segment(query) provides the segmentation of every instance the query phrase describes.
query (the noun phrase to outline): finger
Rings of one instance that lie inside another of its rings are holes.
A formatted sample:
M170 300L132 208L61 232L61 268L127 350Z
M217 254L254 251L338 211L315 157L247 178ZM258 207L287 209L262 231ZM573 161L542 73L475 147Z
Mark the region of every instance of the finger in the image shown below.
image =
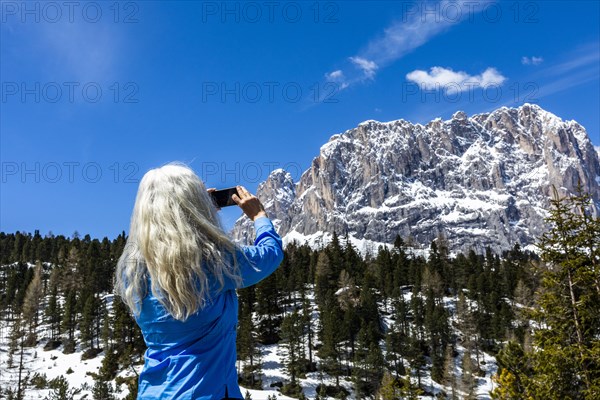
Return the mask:
M238 196L237 194L233 194L232 197L233 201L239 206L241 202L241 200Z
M238 193L242 199L243 198L247 197L251 194L246 190L246 188L240 185L238 185L237 188Z
M210 193L216 191L216 188L208 188L207 191L208 192Z

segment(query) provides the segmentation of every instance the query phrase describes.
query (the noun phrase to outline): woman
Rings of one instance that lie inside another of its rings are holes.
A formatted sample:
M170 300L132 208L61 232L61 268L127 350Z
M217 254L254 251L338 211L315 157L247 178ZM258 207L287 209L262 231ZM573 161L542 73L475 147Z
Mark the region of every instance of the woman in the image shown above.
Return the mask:
M274 271L283 259L282 241L268 218L260 201L241 186L237 186L238 196L233 195L233 200L254 223L256 238L254 246L237 247L220 226L216 208L204 184L190 168L179 164L169 164L146 173L140 183L131 219L129 235L125 249L118 262L115 280L115 291L129 307L142 331L147 348L144 367L139 377L138 399L221 399L225 397L243 398L237 383L236 360L236 331L238 304L235 289L254 285Z

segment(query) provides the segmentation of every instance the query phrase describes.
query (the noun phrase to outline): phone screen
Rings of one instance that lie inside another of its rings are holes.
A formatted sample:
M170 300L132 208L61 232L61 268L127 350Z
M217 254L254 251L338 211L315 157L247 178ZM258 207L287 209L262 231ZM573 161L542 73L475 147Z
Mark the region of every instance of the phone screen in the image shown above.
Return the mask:
M236 205L236 204L232 198L232 194L237 194L237 189L238 188L234 187L229 188L217 190L210 192L210 194L214 201L216 206L220 208Z

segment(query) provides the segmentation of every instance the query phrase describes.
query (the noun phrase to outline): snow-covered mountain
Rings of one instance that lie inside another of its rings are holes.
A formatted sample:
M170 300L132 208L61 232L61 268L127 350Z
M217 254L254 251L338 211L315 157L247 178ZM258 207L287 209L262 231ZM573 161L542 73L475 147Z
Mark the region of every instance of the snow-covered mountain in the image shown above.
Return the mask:
M366 121L343 133L333 135L297 182L284 170L275 170L258 188L257 195L264 203L278 230L286 242L296 239L318 245L327 242L333 232L346 236L362 250L378 243L392 243L397 234L425 247L439 237L447 238L452 251L481 250L488 246L497 251L507 249L518 243L525 247L532 245L543 231L553 185L562 194L574 192L579 181L592 196L596 213L600 208L600 155L592 144L584 127L574 121L565 121L536 105L525 104L517 108L500 108L492 112L468 116L464 112L458 111L448 120L436 119L424 125L411 123L402 119L390 122ZM232 234L239 242L250 243L253 233L249 220L242 218L235 223Z

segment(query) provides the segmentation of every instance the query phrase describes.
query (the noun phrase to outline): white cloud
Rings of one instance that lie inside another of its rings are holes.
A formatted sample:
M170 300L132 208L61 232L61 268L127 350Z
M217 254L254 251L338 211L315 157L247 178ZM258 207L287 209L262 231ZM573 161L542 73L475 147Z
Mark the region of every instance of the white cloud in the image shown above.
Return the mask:
M537 65L541 64L544 60L542 57L538 57L534 56L530 57L523 56L521 59L521 63L524 65Z
M474 2L467 0L443 0L438 2L433 2L426 7L418 5L417 9L406 10L397 20L385 28L380 35L370 40L363 49L359 51L353 56L346 58L351 64L343 67L344 81L348 86L354 84L374 79L377 71L396 61L429 41L436 36L467 19L471 18L473 14L479 12L494 0L485 0ZM458 10L460 14L456 17L444 14L443 10ZM433 13L424 11L434 9Z
M337 70L330 73L325 74L326 79L332 81L340 81L344 79L344 76L343 71L339 70Z
M376 70L378 69L378 65L374 62L370 60L364 58L358 57L349 57L349 60L357 67L362 71L365 78L372 79L375 75Z
M498 86L502 85L506 78L494 68L490 67L478 75L471 75L462 71L454 71L448 68L435 66L430 69L430 72L419 70L412 71L406 75L406 79L415 83L422 89L433 90L442 90L449 94L462 92L477 87L485 88L489 86Z
M331 72L324 75L328 85L332 83L336 85L335 88L339 91L343 90L350 86L348 82L346 82L346 78L342 70L336 70Z

